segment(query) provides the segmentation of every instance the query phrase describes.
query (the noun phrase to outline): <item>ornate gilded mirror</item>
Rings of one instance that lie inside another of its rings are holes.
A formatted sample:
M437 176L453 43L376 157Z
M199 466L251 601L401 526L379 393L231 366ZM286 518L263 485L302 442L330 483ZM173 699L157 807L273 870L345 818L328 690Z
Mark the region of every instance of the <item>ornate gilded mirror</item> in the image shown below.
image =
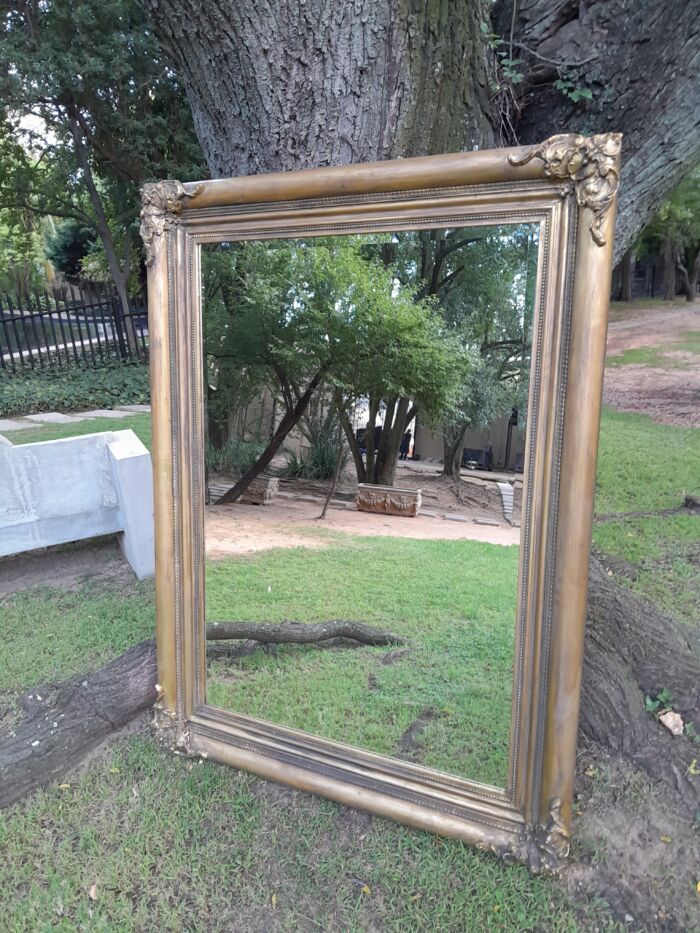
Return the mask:
M542 867L568 852L594 481L620 137L556 137L535 148L461 154L190 184L161 182L143 189L143 236L148 248L156 503L159 729L177 751L204 756Z

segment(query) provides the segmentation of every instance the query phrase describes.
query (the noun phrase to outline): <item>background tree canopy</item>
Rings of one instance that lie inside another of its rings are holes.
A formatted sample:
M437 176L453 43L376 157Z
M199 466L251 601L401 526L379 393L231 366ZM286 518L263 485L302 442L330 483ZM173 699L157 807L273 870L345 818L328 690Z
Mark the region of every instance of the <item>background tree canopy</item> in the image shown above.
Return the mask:
M138 225L139 187L144 180L171 175L184 178L199 177L204 170L189 111L177 76L153 34L141 7L133 0L116 0L107 4L94 0L13 3L0 20L0 208L10 212L67 218L93 231L104 252L107 269L127 310L127 288L133 260L132 246Z

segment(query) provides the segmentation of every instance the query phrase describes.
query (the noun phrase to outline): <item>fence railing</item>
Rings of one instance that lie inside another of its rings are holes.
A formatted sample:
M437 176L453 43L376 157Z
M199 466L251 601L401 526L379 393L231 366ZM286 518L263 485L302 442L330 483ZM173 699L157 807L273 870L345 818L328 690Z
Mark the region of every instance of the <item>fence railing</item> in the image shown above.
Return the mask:
M113 360L148 360L148 329L145 297L130 300L128 312L124 312L116 290L109 285L98 288L82 289L72 287L68 293L35 293L21 297L0 293L0 369L15 373L29 370L62 369L80 363L97 367Z

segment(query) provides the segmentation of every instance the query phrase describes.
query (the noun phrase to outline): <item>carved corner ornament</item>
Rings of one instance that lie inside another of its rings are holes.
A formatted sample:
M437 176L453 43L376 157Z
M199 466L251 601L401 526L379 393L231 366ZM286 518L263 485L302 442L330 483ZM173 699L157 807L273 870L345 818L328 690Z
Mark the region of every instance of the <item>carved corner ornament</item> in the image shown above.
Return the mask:
M190 738L186 723L179 720L175 712L165 707L161 701L162 693L162 687L157 683L156 688L159 697L153 707L154 717L153 722L156 741L177 754L189 757L193 755L190 743Z
M566 181L574 187L579 206L588 208L593 214L590 229L594 242L601 247L606 242L603 230L605 219L619 188L619 156L621 148L621 136L617 134L600 134L589 137L573 134L554 135L544 142L531 148L524 155L510 155L509 160L512 165L524 165L536 157L545 163L545 176Z
M504 846L483 845L478 847L485 851L489 851L508 863L524 863L534 874L545 873L555 874L560 870L570 851L570 836L561 816L561 801L555 798L551 803L546 824L530 830L512 844Z
M146 250L146 265L151 267L155 259L156 238L160 237L172 226L177 223L178 216L181 212L185 199L193 197L200 193L204 186L200 184L192 191L187 191L182 183L176 180L164 180L159 182L146 184L141 189L142 200L140 233Z

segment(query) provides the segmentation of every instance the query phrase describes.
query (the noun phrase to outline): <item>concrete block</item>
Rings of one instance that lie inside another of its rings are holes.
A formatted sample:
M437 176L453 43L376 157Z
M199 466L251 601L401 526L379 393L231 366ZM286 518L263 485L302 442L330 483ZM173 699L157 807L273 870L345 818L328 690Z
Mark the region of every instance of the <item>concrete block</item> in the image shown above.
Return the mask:
M463 515L455 513L444 513L443 517L447 520L462 522L467 522L468 518Z
M433 518L437 517L438 513L432 511L421 509L418 514L418 517L426 517Z
M104 534L116 533L121 528L117 495L107 459L106 448L113 435L109 433L105 435L88 435L30 444L0 447L0 529L0 556Z
M154 573L152 482L150 454L131 430L99 433L16 446L4 439L0 449L0 556L7 555L102 535L120 533L124 552L139 578Z
M84 419L82 415L72 415L56 412L47 412L27 415L26 418L34 422L56 424L78 422Z
M474 520L475 524L494 526L498 527L501 524L497 521L489 518L481 517L475 517Z
M132 431L114 432L115 439L107 447L118 497L122 529L119 539L124 554L139 579L155 575L155 569L152 469L150 455L147 449Z

